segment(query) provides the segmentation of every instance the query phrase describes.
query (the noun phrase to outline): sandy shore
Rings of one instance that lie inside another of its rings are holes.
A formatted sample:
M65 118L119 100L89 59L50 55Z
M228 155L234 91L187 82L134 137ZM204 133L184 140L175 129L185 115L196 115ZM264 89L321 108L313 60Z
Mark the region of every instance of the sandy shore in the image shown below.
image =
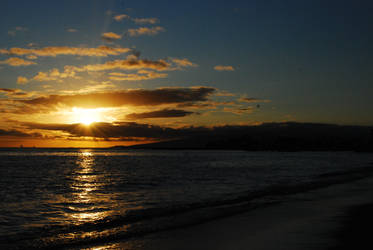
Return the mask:
M361 180L332 186L304 193L289 196L287 201L277 204L249 211L245 213L181 229L166 231L149 235L143 238L97 246L91 249L111 249L140 249L144 250L173 249L187 250L192 249L238 250L242 249L259 250L284 249L288 250L313 249L342 249L341 246L345 246L346 239L351 244L356 244L358 233L354 236L350 233L358 230L357 220L363 221L369 213L365 206L373 201L373 177ZM361 209L365 208L365 216L361 217ZM361 225L360 230L365 229Z

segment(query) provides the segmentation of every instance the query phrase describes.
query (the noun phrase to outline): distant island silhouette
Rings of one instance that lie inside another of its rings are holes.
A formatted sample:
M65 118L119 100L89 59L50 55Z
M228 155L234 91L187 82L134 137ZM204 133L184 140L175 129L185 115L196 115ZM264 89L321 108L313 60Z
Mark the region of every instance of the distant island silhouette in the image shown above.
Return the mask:
M202 150L207 149L263 151L348 151L373 152L373 127L367 126L355 126L313 123L282 122L284 123L265 123L260 125L246 126L230 126L214 127L207 131L206 130L200 131L196 129L184 137L172 139L155 143L145 144L141 144L130 146L113 146L114 149L194 149Z

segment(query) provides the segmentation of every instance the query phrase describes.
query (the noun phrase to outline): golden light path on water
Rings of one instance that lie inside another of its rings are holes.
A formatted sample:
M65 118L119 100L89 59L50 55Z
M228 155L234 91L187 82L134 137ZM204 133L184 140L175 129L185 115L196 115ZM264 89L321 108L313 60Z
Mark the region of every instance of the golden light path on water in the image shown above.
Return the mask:
M90 150L86 150L79 153L77 163L78 167L73 176L73 181L71 184L71 189L77 191L74 194L74 202L77 206L69 206L69 210L76 211L76 213L68 213L67 215L71 221L76 222L73 224L81 224L79 223L98 221L96 220L102 219L109 214L105 211L96 211L100 209L96 205L103 202L105 198L99 196L94 192L104 185L103 181L104 177L102 173L98 173L94 168L94 164L95 158L94 154Z

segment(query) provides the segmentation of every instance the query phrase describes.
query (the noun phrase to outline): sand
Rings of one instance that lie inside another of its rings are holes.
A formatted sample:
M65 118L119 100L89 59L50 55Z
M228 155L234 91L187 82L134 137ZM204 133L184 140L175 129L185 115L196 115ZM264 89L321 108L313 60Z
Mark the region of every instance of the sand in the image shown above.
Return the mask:
M369 210L373 207L367 204L373 203L373 177L348 183L335 185L325 188L294 195L288 196L287 201L253 210L237 215L216 220L180 229L172 230L151 234L143 238L133 239L126 241L96 246L91 249L140 249L145 250L190 249L241 250L239 249L261 250L284 249L288 250L313 249L357 249L361 241L358 237L362 236L362 232L367 228L361 223L369 224L372 219ZM350 248L341 248L348 245ZM351 232L356 232L354 236Z

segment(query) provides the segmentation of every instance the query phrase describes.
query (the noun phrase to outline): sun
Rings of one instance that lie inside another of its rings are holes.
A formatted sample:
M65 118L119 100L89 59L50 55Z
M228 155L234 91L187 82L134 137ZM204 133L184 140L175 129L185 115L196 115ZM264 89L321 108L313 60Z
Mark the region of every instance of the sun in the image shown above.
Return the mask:
M73 112L75 120L78 122L88 126L95 122L99 122L101 119L101 115L99 110L93 109L74 108L73 107Z

